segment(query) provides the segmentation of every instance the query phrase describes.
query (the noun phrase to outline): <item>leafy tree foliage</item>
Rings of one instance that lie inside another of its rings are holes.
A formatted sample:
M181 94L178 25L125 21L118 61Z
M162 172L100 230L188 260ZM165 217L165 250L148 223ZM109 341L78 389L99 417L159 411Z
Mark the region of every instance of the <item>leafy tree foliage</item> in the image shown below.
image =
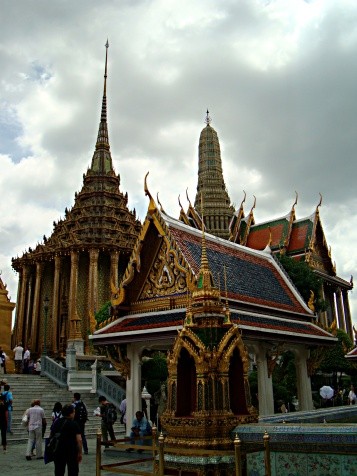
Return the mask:
M108 300L96 314L95 312L95 318L97 322L97 325L109 318L110 314L110 310L111 302L109 301Z
M159 390L162 382L166 382L168 375L167 363L166 358L166 354L159 352L155 352L151 357L151 359L143 362L142 367L142 379L146 383L146 387L149 393L153 395Z
M306 262L302 261L298 261L282 253L278 258L283 267L298 290L306 303L308 303L311 295L311 291L314 293L315 299L314 305L317 312L327 310L326 302L321 297L321 286L322 282L320 278L319 279Z
M343 373L349 374L354 372L354 365L345 358L346 353L347 353L352 349L353 345L352 341L348 334L341 329L337 329L336 334L338 341L333 347L326 348L325 355L320 365L319 370L326 373L333 373L333 381L334 385L340 385L340 380Z

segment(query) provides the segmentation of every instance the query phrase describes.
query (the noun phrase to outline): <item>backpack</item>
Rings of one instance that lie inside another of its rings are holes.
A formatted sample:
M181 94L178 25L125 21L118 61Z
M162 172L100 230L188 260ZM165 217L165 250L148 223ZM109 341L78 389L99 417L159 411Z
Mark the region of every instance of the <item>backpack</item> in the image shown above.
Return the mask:
M85 423L88 419L88 413L85 405L82 401L78 401L75 405L75 421L82 423Z
M4 398L4 403L5 409L7 412L10 406L10 403L8 399L8 391L4 391L3 393L2 391L2 395Z
M61 433L67 421L68 420L64 418L61 420L63 420L62 424L58 424L58 431L56 431L56 433L51 434L49 438L46 439L45 448L45 464L54 461L56 455L58 451L62 433Z
M110 402L107 406L105 414L105 422L108 423L112 424L116 422L117 418L117 411L115 406L111 403Z

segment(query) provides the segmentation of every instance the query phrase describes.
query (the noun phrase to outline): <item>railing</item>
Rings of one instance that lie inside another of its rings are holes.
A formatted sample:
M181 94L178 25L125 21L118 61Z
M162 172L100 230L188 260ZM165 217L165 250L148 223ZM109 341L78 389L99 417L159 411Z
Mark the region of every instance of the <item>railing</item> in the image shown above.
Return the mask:
M44 375L61 387L67 387L67 379L68 369L59 364L49 357L42 355L41 358L41 374Z
M125 390L117 384L107 377L101 374L102 373L97 373L97 386L96 390L97 394L103 395L116 406L119 407L120 403L125 397Z
M101 442L101 431L97 430L96 457L96 476L101 476L102 471L108 471L116 473L146 476L165 476L165 461L171 457L185 457L190 459L190 464L192 470L192 459L197 458L198 466L206 458L210 457L217 461L225 459L230 467L231 473L237 476L242 476L243 472L243 460L245 456L242 451L242 443L236 433L231 450L202 449L196 448L170 448L164 446L165 438L162 433L158 436L156 427L154 424L151 436L142 436L106 442ZM107 445L124 450L128 451L139 448L141 453L143 450L148 456L147 458L122 461L118 463L102 464L101 457L101 445ZM264 453L264 476L271 476L271 469L269 435L265 432L263 437ZM152 440L146 445L135 446L134 440ZM145 470L142 464L152 462L152 470ZM191 471L200 474L199 466L196 471ZM130 465L135 465L135 467L129 468ZM177 464L173 465L177 468ZM179 474L178 470L175 474Z

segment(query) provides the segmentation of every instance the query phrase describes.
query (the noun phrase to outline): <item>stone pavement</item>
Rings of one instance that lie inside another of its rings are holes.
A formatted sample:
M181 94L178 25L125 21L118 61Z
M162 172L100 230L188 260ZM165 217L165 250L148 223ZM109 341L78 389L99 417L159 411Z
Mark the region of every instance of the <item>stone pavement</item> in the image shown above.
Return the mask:
M43 460L32 459L30 462L26 460L25 455L26 445L17 444L8 446L7 452L3 454L2 447L0 447L0 462L1 474L8 476L41 476L54 475L54 464L52 463L45 465ZM83 455L83 459L80 465L79 476L95 476L96 458L95 449L96 439L88 439L89 455ZM111 463L122 461L146 458L149 456L140 455L135 452L129 454L124 451L115 450L111 448L105 451L102 446L102 464ZM147 462L143 462L131 466L134 469L139 469L147 471L152 471L152 464ZM120 476L121 473L105 472L101 471L101 476Z

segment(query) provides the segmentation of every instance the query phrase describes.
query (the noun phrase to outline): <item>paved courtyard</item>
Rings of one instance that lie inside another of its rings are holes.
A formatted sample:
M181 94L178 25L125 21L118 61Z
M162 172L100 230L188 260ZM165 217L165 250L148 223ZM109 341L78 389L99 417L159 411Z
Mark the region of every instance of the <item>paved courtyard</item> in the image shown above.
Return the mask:
M0 452L0 462L1 472L7 476L17 476L21 475L32 476L41 476L54 475L54 467L53 462L45 465L43 460L38 460L34 459L30 461L26 460L25 455L26 445L20 444L9 446L7 452L4 454L1 447ZM83 455L83 460L80 466L79 476L95 476L96 459L95 454L95 439L88 439L89 455ZM141 455L135 452L129 454L123 451L119 451L111 449L105 450L102 447L102 464L111 463L115 463L121 461L147 458L147 456ZM139 464L133 465L133 468L150 471L153 465L144 461ZM101 472L102 476L117 476L121 473Z

